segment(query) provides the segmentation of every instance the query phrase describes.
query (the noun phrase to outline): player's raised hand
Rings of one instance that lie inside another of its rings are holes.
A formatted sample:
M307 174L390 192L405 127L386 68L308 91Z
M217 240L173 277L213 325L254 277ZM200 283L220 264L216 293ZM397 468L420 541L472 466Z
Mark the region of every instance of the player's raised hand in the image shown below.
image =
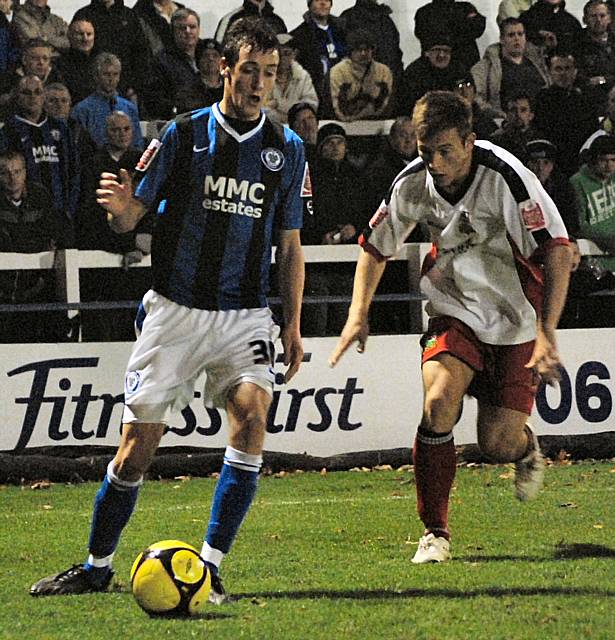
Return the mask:
M111 216L118 217L125 215L128 210L133 194L133 188L132 181L128 172L124 169L120 169L119 176L115 174L107 172L102 172L99 187L96 191L97 199L97 203L103 207Z
M303 345L301 337L298 331L293 331L284 327L281 333L281 339L284 351L284 364L288 367L284 375L284 380L286 384L292 379L297 372L302 362L304 353Z
M369 327L366 316L359 316L349 315L341 334L340 338L334 350L328 359L329 366L334 367L342 356L354 342L358 342L357 349L358 353L364 353L366 343L369 333Z

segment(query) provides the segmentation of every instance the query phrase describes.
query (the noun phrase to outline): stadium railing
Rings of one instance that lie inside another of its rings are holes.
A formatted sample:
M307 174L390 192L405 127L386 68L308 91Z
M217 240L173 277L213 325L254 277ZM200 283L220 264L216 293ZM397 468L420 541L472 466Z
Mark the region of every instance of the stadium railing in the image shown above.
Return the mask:
M3 253L0 262L0 270L56 269L58 285L57 299L56 303L16 304L0 304L0 312L45 310L50 309L64 309L71 319L82 309L129 307L136 301L98 302L82 302L80 287L80 270L88 269L122 268L122 255L95 250L68 249L31 254L15 253ZM431 243L407 243L393 260L407 261L407 288L405 293L375 295L374 302L406 302L409 306L409 332L420 333L426 329L426 315L424 311L424 299L419 290L420 267L424 258L431 249ZM304 249L306 263L355 263L361 249L355 245L321 246L306 245ZM581 255L603 255L602 251L591 240L579 239L578 244ZM306 296L305 303L328 301L332 302L349 300L349 296L319 298ZM130 265L129 269L151 267L151 257L146 255L141 262Z
M131 306L136 301L98 302L82 302L80 287L80 271L86 269L122 268L122 255L96 250L69 249L31 254L15 253L3 253L0 262L0 270L56 269L57 276L57 301L53 303L7 304L0 304L0 312L33 311L56 309L66 310L69 318L74 318L81 309L105 309ZM418 282L420 273L420 266L431 245L427 243L405 244L394 260L407 261L408 287L406 294L385 294L376 296L375 300L383 302L407 301L409 305L411 332L421 332L425 326L424 305L423 297L419 292ZM361 249L357 245L335 246L308 246L304 247L306 263L355 263ZM349 300L349 296L336 297L330 296L323 298L305 298L306 303L327 301L332 302ZM129 269L152 267L149 254L141 262L130 265Z

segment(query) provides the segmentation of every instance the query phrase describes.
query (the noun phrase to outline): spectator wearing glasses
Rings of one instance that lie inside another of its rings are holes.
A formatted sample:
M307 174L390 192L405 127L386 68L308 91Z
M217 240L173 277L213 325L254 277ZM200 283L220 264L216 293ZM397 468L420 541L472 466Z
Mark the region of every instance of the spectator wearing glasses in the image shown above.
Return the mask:
M409 64L404 71L400 83L397 104L397 114L411 116L415 104L426 92L434 90L451 90L456 80L467 75L467 69L462 65L452 60L452 47L449 35L444 32L433 32L422 40L422 55Z
M472 3L453 0L433 0L418 9L415 15L415 26L414 33L421 43L421 48L425 48L425 42L430 41L436 32L446 32L450 37L452 49L452 60L469 69L480 58L476 39L483 34L486 24L486 17L480 14Z

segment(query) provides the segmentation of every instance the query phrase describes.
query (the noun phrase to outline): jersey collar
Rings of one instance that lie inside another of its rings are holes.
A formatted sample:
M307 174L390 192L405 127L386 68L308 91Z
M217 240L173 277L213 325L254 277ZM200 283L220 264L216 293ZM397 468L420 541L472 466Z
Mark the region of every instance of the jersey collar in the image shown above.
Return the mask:
M219 103L212 104L212 112L219 125L232 137L238 142L241 143L257 134L263 127L265 120L265 116L264 112L261 112L261 117L259 123L251 130L244 134L240 134L233 128L231 126L225 118L219 107Z

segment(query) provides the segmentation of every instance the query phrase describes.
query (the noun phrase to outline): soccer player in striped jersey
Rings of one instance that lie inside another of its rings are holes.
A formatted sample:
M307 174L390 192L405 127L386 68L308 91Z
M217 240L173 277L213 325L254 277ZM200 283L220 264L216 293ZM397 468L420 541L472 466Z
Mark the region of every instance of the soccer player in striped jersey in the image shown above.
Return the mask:
M388 257L393 255L418 223L425 223L430 230L434 248L423 265L421 286L428 299L429 326L421 341L424 394L423 414L413 449L418 511L425 528L413 561L417 564L449 560L448 502L456 466L453 429L461 413L463 396L467 393L478 398L477 436L482 452L495 462L516 462L515 490L521 501L535 496L542 483L544 463L536 437L527 423L540 379L550 384L558 380L560 363L555 332L567 293L571 261L568 235L557 209L535 176L511 154L488 142L474 140L470 107L463 99L449 92L430 92L417 103L413 116L420 156L398 175L360 240L363 250L357 265L353 295L347 322L329 361L332 367L355 341L361 354L368 338L368 310Z
M147 149L137 167L145 175L133 191L128 173L102 174L97 201L107 210L112 228L119 232L131 230L150 207L158 212L152 245L153 287L145 296L137 322L141 330L126 368L124 425L119 448L96 497L87 562L42 580L31 587L32 596L105 591L112 577L111 563L121 532L131 516L144 475L155 453L172 410L182 410L194 396L194 381L204 371L207 376L203 396L209 405L227 409L230 436L213 499L209 526L201 551L212 572L211 600L218 604L226 598L217 569L228 552L255 494L274 379L274 343L281 329L274 323L266 299L273 238L277 233L277 252L283 313L281 334L287 382L296 373L304 356L299 324L305 265L299 235L302 224L303 198L309 195L307 171L301 140L289 129L274 124L263 114L263 103L274 82L279 58L276 36L262 20L240 20L228 32L221 65L225 91L221 103L177 117Z

